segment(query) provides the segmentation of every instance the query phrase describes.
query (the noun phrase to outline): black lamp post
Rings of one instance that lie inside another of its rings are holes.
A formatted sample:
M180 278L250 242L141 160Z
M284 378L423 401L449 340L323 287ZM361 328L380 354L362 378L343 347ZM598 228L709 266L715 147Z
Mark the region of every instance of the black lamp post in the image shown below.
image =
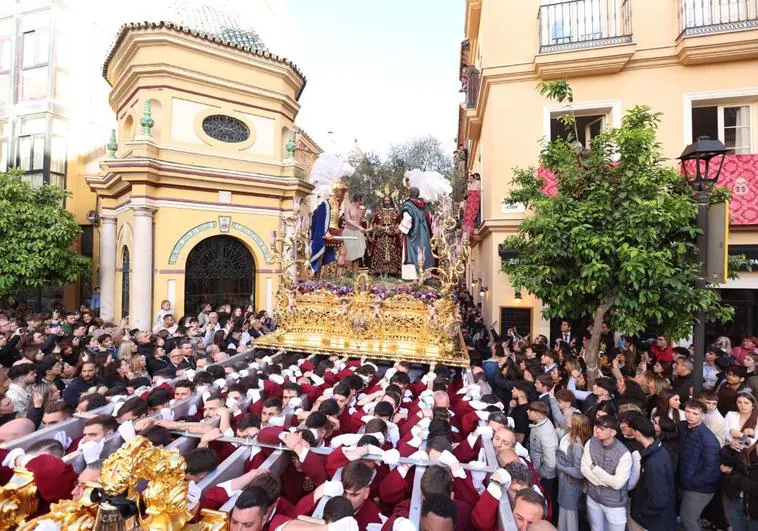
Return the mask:
M709 194L718 180L723 164L727 148L721 141L702 136L692 144L686 147L679 158L682 164L683 171L690 185L695 190L698 207L698 216L697 221L700 232L697 239L700 268L697 285L701 289L707 287L707 242L708 220ZM700 310L694 329L694 348L695 352L694 371L695 396L699 397L702 390L705 346L705 312Z

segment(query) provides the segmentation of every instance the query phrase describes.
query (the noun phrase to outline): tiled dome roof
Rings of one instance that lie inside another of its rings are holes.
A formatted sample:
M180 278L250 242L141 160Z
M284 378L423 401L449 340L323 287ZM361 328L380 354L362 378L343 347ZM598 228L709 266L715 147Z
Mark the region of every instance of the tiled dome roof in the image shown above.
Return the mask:
M246 52L270 60L290 66L304 82L297 95L299 99L305 86L306 78L296 65L288 59L277 55L268 50L260 37L254 29L241 26L233 13L209 5L207 0L175 0L171 4L155 10L146 21L123 24L107 56L102 68L103 76L107 78L108 66L116 51L128 32L132 30L157 29L163 28L194 36L218 44ZM224 0L213 0L223 4Z
M260 50L268 50L255 30L251 28L243 28L233 14L203 2L189 2L185 0L177 0L170 5L166 14L161 17L163 21L168 22L215 37L231 45Z

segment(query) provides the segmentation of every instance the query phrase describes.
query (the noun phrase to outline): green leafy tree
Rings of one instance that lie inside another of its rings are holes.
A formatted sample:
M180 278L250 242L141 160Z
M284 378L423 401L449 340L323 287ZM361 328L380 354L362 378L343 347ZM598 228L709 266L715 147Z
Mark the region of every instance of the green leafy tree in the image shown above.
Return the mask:
M62 206L69 193L57 187L48 185L34 186L23 180L19 171L13 170L0 175L0 298L14 298L24 291L76 282L81 276L89 273L91 269L90 260L70 250L81 230L71 214Z
M515 170L512 191L505 202L525 204L530 213L521 223L519 233L506 239L505 245L516 250L518 258L502 265L516 289L526 289L545 303L544 318L565 317L589 319L593 324L592 335L584 354L590 377L595 378L602 321L608 322L612 328L632 335L644 330L648 321L658 322L671 337L688 337L699 310L704 309L711 319L722 321L731 318L732 308L720 306L716 290L696 288L699 266L695 242L698 231L696 220L697 208L691 189L677 170L662 160L662 150L655 137L661 116L644 106L636 106L625 114L620 128L605 131L593 139L589 149L584 149L574 135L543 144L539 159L541 165L555 175L556 194L548 197L542 190L543 182L535 168ZM539 85L539 91L553 99L569 104L573 98L570 86L564 81ZM565 123L571 125L574 116L569 107Z
M465 197L467 183L454 169L452 152L447 154L438 138L431 136L423 136L410 139L404 143L391 146L384 164L384 172L389 182L395 187L404 191L404 176L406 171L414 169L420 169L424 171L437 171L449 180L453 188L452 198L455 205Z
M405 142L391 145L384 160L376 153L367 153L358 160L350 160L356 171L347 181L349 194L360 191L366 194L365 203L368 209L375 211L380 205L380 200L376 192L384 189L385 185L389 186L390 191L398 191L401 201L407 193L404 183L405 172L412 169L420 169L426 171L438 171L450 180L453 187L453 201L460 201L465 198L466 183L460 181L453 168L452 155L445 152L439 140L432 136L415 137Z
M438 171L444 175L453 169L452 155L445 152L440 142L436 137L430 136L423 136L413 138L401 144L395 144L390 147L387 160L404 170L419 169L425 171Z
M378 208L380 202L378 196L374 193L383 188L388 179L380 157L373 153L367 153L359 160L351 160L350 163L355 167L355 171L353 175L346 179L350 196L356 192L361 192L365 194L365 204L367 209L374 211Z

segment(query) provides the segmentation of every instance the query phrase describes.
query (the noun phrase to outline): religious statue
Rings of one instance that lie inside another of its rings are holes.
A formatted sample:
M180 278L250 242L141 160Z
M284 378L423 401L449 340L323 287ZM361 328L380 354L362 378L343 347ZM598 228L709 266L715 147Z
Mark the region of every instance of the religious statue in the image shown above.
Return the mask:
M366 239L365 234L366 230L361 224L363 216L363 210L361 209L364 199L364 193L357 192L352 195L352 202L345 210L344 220L345 226L343 231L345 255L345 261L350 264L354 274L357 273L358 267L365 254L366 248Z
M402 217L399 227L400 232L404 235L403 242L402 280L418 280L418 270L424 268L430 268L434 266L434 259L431 248L432 226L432 218L425 201L420 197L420 190L416 187L410 187L409 198L403 204L401 209Z
M340 211L347 189L343 181L338 181L333 184L330 196L323 200L313 212L311 223L311 254L310 263L315 274L319 277L323 267L332 263L337 262L337 276L341 275L345 257L345 250L342 238L342 229L340 225Z
M380 194L382 198L382 208L378 209L372 220L372 230L374 234L371 255L371 272L378 275L398 275L400 271L401 259L401 248L400 231L398 226L401 220L400 212L394 207L391 195L386 188L384 193Z

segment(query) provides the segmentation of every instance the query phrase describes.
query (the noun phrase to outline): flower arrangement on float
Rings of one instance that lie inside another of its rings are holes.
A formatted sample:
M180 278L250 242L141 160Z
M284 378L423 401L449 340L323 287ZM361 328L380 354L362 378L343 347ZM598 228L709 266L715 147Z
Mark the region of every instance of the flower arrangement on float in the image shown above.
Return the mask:
M380 300L385 300L398 295L407 295L423 302L432 302L441 298L443 296L432 287L420 286L416 284L403 283L395 286L381 285L372 285L368 291ZM325 290L332 293L337 296L343 297L354 293L354 287L351 282L351 285L325 281L302 280L296 282L295 290L300 294L304 294L321 290Z

